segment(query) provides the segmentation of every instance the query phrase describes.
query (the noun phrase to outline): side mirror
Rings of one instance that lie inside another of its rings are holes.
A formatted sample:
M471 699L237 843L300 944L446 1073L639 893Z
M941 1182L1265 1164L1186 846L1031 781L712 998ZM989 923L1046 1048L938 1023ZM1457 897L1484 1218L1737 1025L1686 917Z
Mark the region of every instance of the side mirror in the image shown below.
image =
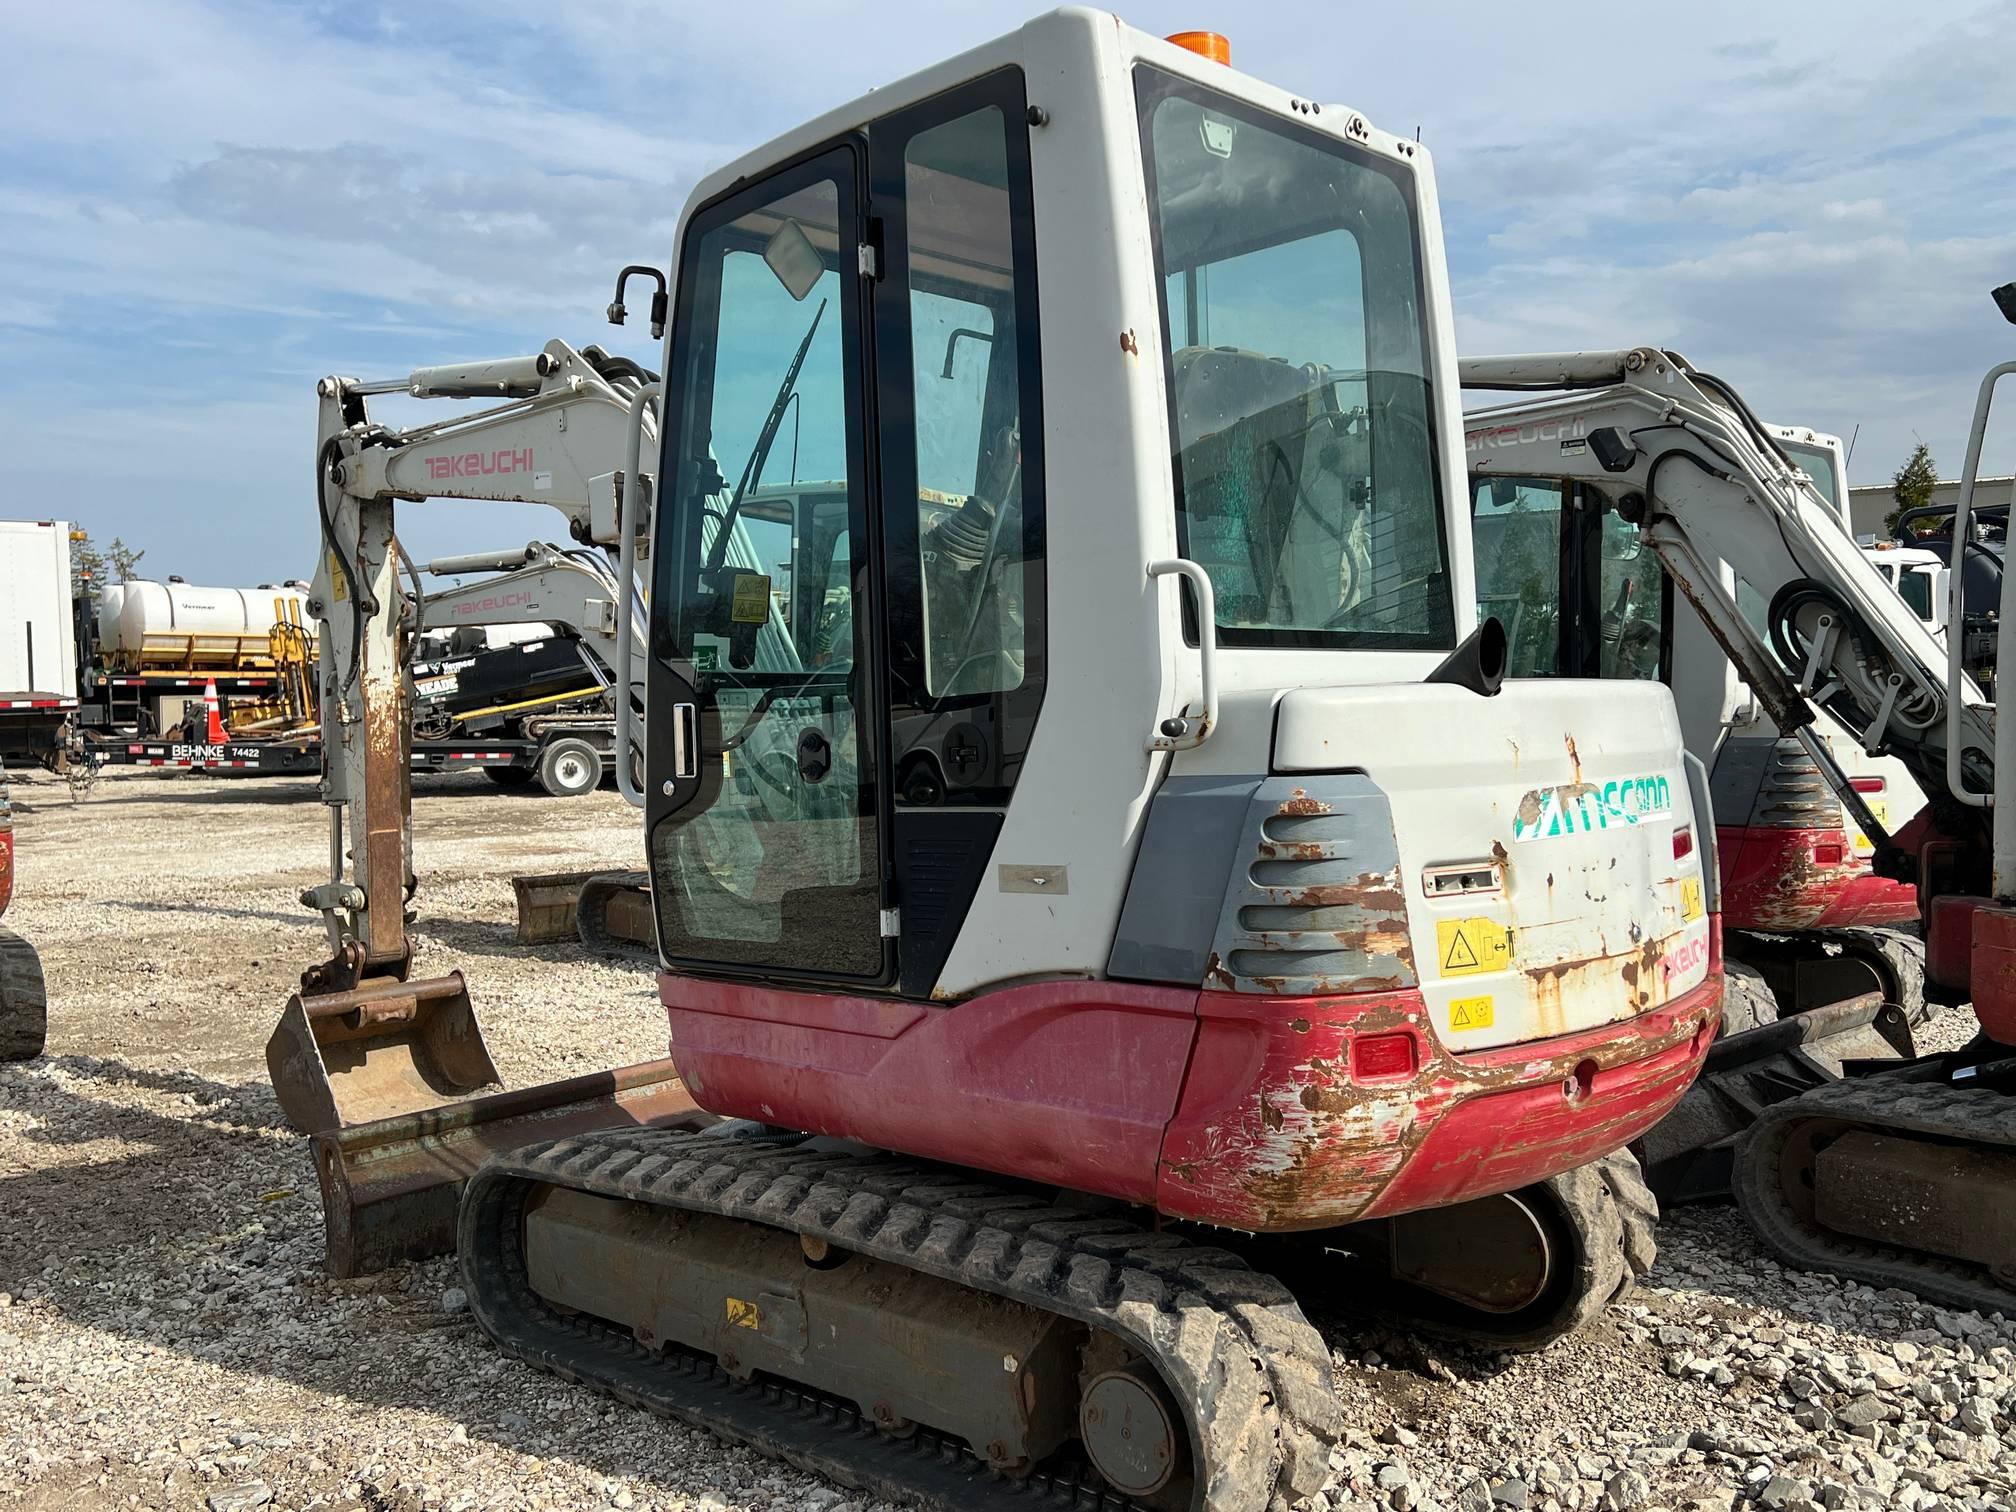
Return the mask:
M2016 281L1999 287L1992 291L1992 297L2005 319L2016 325Z
M787 218L766 244L763 253L764 260L795 301L802 302L816 286L825 271L825 261L797 221Z
M1510 508L1516 501L1518 494L1518 486L1511 478L1495 477L1490 480L1490 495L1493 506L1502 509Z

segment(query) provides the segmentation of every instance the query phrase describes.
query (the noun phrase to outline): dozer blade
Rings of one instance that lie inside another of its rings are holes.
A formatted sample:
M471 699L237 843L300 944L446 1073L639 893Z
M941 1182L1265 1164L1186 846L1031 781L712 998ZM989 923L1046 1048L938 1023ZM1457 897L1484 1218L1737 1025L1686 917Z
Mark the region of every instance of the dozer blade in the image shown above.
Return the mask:
M1859 1065L1913 1054L1909 1027L1879 993L1866 993L1722 1037L1708 1051L1702 1073L1680 1104L1634 1145L1649 1184L1664 1209L1686 1202L1729 1197L1734 1153L1742 1136L1766 1109L1838 1080Z
M577 871L512 877L512 882L517 908L516 943L528 945L574 940L577 936L576 911L583 886L598 874L593 872Z
M661 1059L316 1133L313 1143L325 1223L327 1269L338 1278L368 1273L397 1262L452 1252L463 1184L487 1160L533 1142L629 1127L695 1131L717 1121L700 1110L679 1079L672 1060Z
M595 873L583 882L574 919L579 938L588 948L657 962L656 937L648 873L641 871Z
M295 1130L314 1135L440 1108L501 1084L460 971L413 981L371 977L352 990L291 997L265 1051L269 1074L284 1113Z

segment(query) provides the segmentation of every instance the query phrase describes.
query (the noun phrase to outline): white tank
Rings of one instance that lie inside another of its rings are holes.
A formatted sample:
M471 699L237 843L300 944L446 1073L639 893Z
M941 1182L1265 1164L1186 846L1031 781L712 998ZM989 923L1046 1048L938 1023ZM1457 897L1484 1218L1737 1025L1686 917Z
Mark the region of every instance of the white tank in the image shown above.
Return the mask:
M121 646L119 617L121 606L127 591L127 586L124 582L105 585L100 588L96 613L97 633L101 656L108 659L116 655Z
M291 601L302 623L309 623L303 590L293 584L249 589L202 587L171 580L168 584L145 580L126 583L118 611L118 659L127 666L224 669L270 662L269 632Z

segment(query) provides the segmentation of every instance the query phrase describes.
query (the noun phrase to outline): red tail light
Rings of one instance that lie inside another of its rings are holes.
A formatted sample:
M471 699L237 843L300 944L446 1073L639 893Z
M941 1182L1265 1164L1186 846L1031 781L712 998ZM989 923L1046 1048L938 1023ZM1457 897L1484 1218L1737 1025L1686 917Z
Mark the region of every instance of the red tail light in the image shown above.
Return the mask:
M1417 1063L1416 1043L1412 1033L1401 1032L1357 1037L1351 1043L1350 1061L1352 1080L1360 1082L1410 1078L1414 1073Z
M1840 864L1845 858L1845 847L1836 841L1816 844L1813 848L1813 857L1815 862L1821 864Z
M1851 779L1851 786L1854 791L1866 794L1881 793L1887 790L1887 780L1880 776L1864 776Z
M1683 859L1693 853L1694 844L1691 826L1681 825L1674 829L1672 837L1672 852L1675 860Z

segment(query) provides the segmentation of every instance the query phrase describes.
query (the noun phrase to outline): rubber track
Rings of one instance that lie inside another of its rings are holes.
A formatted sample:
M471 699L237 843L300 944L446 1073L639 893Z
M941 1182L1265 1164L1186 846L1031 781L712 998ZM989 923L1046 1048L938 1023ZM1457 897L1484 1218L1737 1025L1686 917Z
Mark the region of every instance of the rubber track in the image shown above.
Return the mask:
M1796 1268L1836 1274L1879 1287L1898 1287L1944 1305L2016 1316L2016 1289L1997 1282L1980 1266L1843 1236L1798 1216L1783 1194L1780 1172L1787 1141L1799 1124L1816 1119L1853 1123L1877 1133L1926 1136L1994 1149L2016 1149L2016 1097L1989 1090L1880 1074L1826 1085L1768 1109L1744 1136L1732 1182L1739 1207L1767 1247Z
M1930 1021L1936 1010L1925 997L1925 946L1922 938L1899 929L1869 926L1840 926L1809 931L1821 941L1840 945L1847 954L1873 960L1879 970L1887 975L1894 987L1888 999L1904 1009L1907 1021L1914 1029Z
M1657 1201L1645 1181L1636 1158L1629 1150L1618 1150L1598 1161L1546 1180L1541 1186L1557 1203L1557 1216L1565 1219L1573 1230L1576 1248L1573 1284L1554 1311L1534 1319L1518 1333L1496 1334L1485 1325L1470 1331L1444 1324L1434 1331L1482 1347L1522 1351L1538 1350L1576 1331L1609 1306L1626 1300L1656 1260Z
M47 1017L46 983L38 955L28 942L9 930L0 927L0 1062L31 1060L41 1055L46 1045Z
M576 908L577 931L582 942L591 949L648 961L655 966L657 961L655 946L611 935L607 922L609 901L616 895L633 890L646 895L648 908L649 876L645 871L622 871L594 875L583 884Z
M627 1129L525 1147L487 1165L469 1182L462 1204L458 1246L473 1316L500 1348L523 1361L719 1434L874 1495L951 1512L1050 1507L1129 1509L1132 1504L1074 1473L1013 1480L992 1472L960 1443L923 1431L897 1440L864 1423L853 1406L787 1386L736 1383L704 1356L654 1356L617 1327L553 1311L528 1287L522 1245L523 1203L542 1184L753 1222L823 1238L844 1249L1002 1296L1118 1334L1153 1361L1191 1418L1198 1512L1282 1512L1322 1488L1342 1426L1327 1347L1283 1285L1229 1253L1116 1219L1092 1216L947 1171L886 1156L804 1151L791 1138L730 1138Z

